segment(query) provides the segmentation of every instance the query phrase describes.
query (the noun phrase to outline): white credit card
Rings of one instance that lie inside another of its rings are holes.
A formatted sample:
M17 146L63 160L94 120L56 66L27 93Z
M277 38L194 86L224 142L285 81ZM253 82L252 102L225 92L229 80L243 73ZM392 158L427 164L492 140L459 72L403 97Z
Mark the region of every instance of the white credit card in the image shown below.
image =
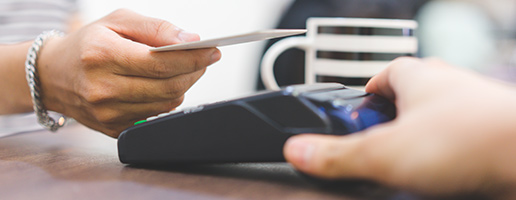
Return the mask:
M307 29L272 29L270 30L265 30L248 33L218 38L198 41L177 44L158 47L154 47L150 48L150 51L162 51L185 50L194 49L209 48L230 45L249 42L264 40L282 37L301 34L305 33Z

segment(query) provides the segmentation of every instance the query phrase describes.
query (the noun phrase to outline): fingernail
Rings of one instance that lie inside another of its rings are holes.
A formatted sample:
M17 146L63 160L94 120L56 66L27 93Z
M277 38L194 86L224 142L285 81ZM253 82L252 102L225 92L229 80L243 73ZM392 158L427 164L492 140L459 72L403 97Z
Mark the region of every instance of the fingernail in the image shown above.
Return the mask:
M185 42L198 41L199 39L199 35L194 33L192 33L185 31L181 31L178 33L178 37L181 41Z
M221 52L218 50L216 50L212 53L211 58L211 63L214 63L218 61L219 59L220 61L221 56Z
M298 166L305 168L307 167L313 155L315 149L315 145L313 143L303 139L291 138L290 138L285 145L286 145L286 154L289 159L289 161Z

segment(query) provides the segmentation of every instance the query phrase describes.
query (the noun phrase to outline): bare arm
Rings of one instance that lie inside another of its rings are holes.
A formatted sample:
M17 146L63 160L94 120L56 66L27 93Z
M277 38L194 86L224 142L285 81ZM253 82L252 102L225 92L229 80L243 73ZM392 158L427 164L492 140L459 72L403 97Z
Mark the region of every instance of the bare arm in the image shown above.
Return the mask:
M24 65L28 49L31 44L29 41L24 43L11 45L0 45L0 69L0 97L0 114L10 114L24 112L28 112L32 110L32 103L30 97L29 89L25 77L25 65Z
M0 98L0 115L11 114L25 112L29 112L33 110L28 86L25 77L25 68L24 64L27 52L31 44L31 41L18 44L6 45L0 45L0 60L2 64L0 66L0 96L3 96L7 98ZM71 33L76 31L83 27L82 21L78 12L73 13L68 22L68 27L67 32Z

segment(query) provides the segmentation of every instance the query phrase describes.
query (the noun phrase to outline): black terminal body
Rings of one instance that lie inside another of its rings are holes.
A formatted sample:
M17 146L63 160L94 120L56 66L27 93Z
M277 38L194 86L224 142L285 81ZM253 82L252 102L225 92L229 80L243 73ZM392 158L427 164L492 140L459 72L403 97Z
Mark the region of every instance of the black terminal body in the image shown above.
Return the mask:
M322 84L289 86L279 91L262 92L245 98L199 106L163 114L157 117L150 117L147 121L129 128L121 133L118 140L118 149L121 162L129 164L173 164L241 162L268 162L285 161L282 151L285 141L292 135L304 133L314 133L338 135L343 135L359 131L374 125L391 120L396 116L395 106L388 100L379 96L348 88L340 84L332 83L320 83Z

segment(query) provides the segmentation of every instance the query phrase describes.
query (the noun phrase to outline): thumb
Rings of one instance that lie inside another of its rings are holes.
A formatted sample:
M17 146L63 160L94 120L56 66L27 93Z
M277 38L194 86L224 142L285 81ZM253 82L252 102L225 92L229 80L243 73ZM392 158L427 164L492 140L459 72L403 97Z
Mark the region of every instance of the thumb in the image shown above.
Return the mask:
M144 16L126 9L118 9L101 20L112 30L124 37L128 39L154 47L201 40L200 39L199 35L187 32L164 20Z
M324 135L314 134L303 134L291 137L287 141L284 146L284 155L287 161L299 170L318 177L331 179L348 178L361 178L379 180L383 179L386 174L389 174L390 167L388 156L391 152L387 152L389 149L387 139L391 131L389 126L380 125L364 132L343 136Z

